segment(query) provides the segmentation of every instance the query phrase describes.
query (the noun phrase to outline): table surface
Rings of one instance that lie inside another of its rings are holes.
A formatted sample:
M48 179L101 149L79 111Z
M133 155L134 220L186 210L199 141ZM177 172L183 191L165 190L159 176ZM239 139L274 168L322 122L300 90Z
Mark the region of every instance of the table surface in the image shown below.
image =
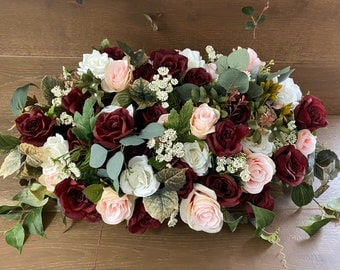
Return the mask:
M303 231L295 226L305 225L306 220L313 215L319 213L317 205L313 203L300 209L290 202L288 195L277 199L275 210L277 214L276 219L267 231L273 231L280 227L280 246L270 244L260 239L254 237L254 230L251 225L240 225L234 234L225 227L219 234L209 234L201 232L195 232L182 223L177 224L174 228L163 227L155 231L149 231L142 235L134 235L127 232L124 224L113 226L108 225L101 222L93 223L69 221L66 227L63 223L59 213L49 211L45 213L46 220L45 224L47 239L36 236L30 236L26 241L21 256L14 248L7 246L3 238L0 243L0 253L3 259L0 265L0 269L117 269L256 269L267 270L284 269L282 259L286 260L287 269L312 269L337 270L340 265L339 251L340 247L340 230L339 223L329 223L311 238ZM320 131L318 136L320 141L327 142L328 147L340 154L339 136L340 124L340 116L332 115L328 117L330 122L329 127ZM20 188L16 180L12 178L1 179L0 188L0 204L7 203L9 198L15 194ZM318 199L321 203L331 197L340 197L340 181L338 177L331 182L331 187ZM4 232L15 223L11 221L0 219L0 231ZM8 120L0 119L0 126L1 132L8 126ZM5 110L0 106L1 113Z

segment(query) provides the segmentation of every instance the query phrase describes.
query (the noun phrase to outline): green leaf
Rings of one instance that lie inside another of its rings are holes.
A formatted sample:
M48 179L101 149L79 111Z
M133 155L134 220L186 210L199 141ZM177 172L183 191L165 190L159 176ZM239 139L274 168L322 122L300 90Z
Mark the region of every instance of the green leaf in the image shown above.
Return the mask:
M190 83L186 83L182 85L175 88L175 90L179 95L181 99L181 100L186 101L190 99L192 99L192 92L196 90L197 91L199 90L199 86Z
M83 108L83 113L81 114L78 112L75 113L74 116L75 127L71 130L79 140L86 142L84 143L89 143L92 139L93 135L92 130L93 130L94 118L94 109L93 107L96 102L96 99L92 98L88 98L85 102Z
M330 210L338 213L339 215L340 211L340 198L332 198L328 200L327 200L324 205L324 209L325 208L328 210Z
M12 113L16 116L20 115L23 110L24 110L27 99L28 92L29 88L29 86L33 86L37 87L35 84L31 83L30 83L16 89L13 94L11 98L10 103Z
M107 163L106 167L108 176L112 180L118 179L118 177L121 171L124 161L124 156L122 152L120 151L118 151L111 157Z
M242 71L246 70L247 66L248 68L249 62L250 60L249 55L246 49L238 49L229 54L227 59L229 67L232 68Z
M178 132L181 133L185 133L189 131L190 129L190 121L193 111L193 104L192 100L188 100L183 106L180 111L179 114L180 123Z
M162 124L156 123L150 123L140 132L139 137L145 139L149 139L157 137L162 136L165 130Z
M86 187L83 192L85 195L87 199L88 199L92 202L96 204L100 199L102 195L103 191L103 185L101 184L93 184Z
M30 233L33 234L39 235L43 237L45 237L45 235L42 218L42 211L43 207L39 207L32 210L26 217L23 223L24 228Z
M324 181L328 181L334 179L338 174L340 170L339 160L336 153L332 151L327 149L328 150L323 150L317 153L315 160L314 169L315 176L319 179Z
M0 132L0 150L8 151L13 149L14 148L18 145L20 144L20 140L17 138L13 136L9 135L5 135Z
M228 93L232 90L230 89L236 89L241 93L245 93L248 91L249 85L249 80L247 75L243 72L236 69L231 69L231 68L227 70L226 70L220 74L218 80L218 84L225 88Z
M150 159L149 157L148 164L152 166L155 170L160 171L165 168L166 164L166 162L158 162L155 157L151 157Z
M271 73L267 76L266 80L268 80L268 81L273 79L278 76L280 82L281 80L282 82L281 76L285 76L282 78L286 79L287 78L286 76L288 73L288 77L293 71L294 70L291 70L289 66L281 70L279 70L273 73Z
M1 175L4 179L5 178L10 175L11 175L16 172L19 171L20 168L22 163L21 160L21 155L17 148L15 148L10 151L10 152L5 158L0 168L0 177Z
M254 82L250 82L249 84L249 88L247 92L247 96L248 95L250 99L255 99L259 97L263 92L263 88L259 85Z
M136 135L132 135L127 137L126 137L122 139L119 141L121 145L126 146L137 146L144 143L145 141L143 139Z
M100 49L103 49L111 47L110 44L110 43L108 39L104 39L104 41L103 39L100 45Z
M251 21L247 21L249 22L246 22L245 26L245 30L253 30L255 27L254 23Z
M126 54L131 57L130 58L131 64L137 68L146 62L146 57L144 51L140 50L135 53L128 45L120 41L117 41L118 46L123 50L125 54Z
M257 20L257 24L261 24L265 21L265 17L266 16L262 15L258 17Z
M256 235L259 236L262 234L264 228L270 225L273 221L275 217L275 213L267 209L259 207L250 203L248 204L252 207L255 217L255 226L257 230L256 231Z
M49 198L46 198L42 200L35 196L29 188L30 187L26 187L20 192L16 195L14 196L13 200L16 200L22 203L30 205L34 207L40 207L46 204L47 203Z
M219 74L220 74L229 68L228 60L228 56L222 56L218 58L216 62L217 70Z
M293 201L297 206L301 207L308 204L312 201L314 197L314 193L313 188L312 186L304 182L299 185L300 186L293 187L291 195L291 197Z
M322 216L318 215L312 217L307 221L307 225L303 226L299 226L297 227L305 231L310 237L312 236L319 231L320 227L321 228L334 219L334 217L327 217L323 218Z
M116 105L117 106L126 108L127 107L131 104L131 100L130 95L128 90L124 90L124 91L117 92L114 97L111 103L112 105Z
M7 243L15 248L21 253L24 242L25 236L25 232L22 224L17 224L5 233L5 239Z
M164 183L164 188L165 190L176 191L183 187L183 186L186 182L186 177L185 175L186 169L172 168L165 168L157 173L156 177L159 182Z
M21 206L22 205L13 205L15 206L7 205L3 205L1 206L0 207L0 217L10 220L18 220L20 219L22 215L23 209Z
M163 124L165 128L170 129L168 128L172 128L176 130L177 130L180 124L180 118L178 112L174 109L173 108L170 112L170 113L166 122Z
M157 192L150 196L146 197L143 198L143 202L146 212L153 218L158 220L162 223L165 219L169 218L174 211L178 211L178 196L176 191L162 190Z
M90 153L90 158L89 165L93 168L97 168L101 167L104 163L107 157L108 151L107 149L103 147L99 144L94 144L91 146Z
M251 6L247 6L242 8L242 13L249 16L253 16L254 14L254 8Z
M243 216L238 216L240 217L236 218L226 209L223 209L223 219L226 224L227 222L227 224L232 232L234 232L236 229L238 225L243 218Z

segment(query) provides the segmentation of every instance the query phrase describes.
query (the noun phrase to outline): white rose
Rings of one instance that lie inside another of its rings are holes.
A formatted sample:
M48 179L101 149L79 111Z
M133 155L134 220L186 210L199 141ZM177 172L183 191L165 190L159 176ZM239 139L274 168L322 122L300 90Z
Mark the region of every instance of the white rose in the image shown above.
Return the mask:
M256 143L249 138L246 138L241 141L242 146L248 149L254 153L261 153L268 156L271 156L273 152L274 148L274 144L273 142L269 142L268 137L270 136L266 135L262 135L261 143L260 144Z
M185 49L179 52L179 54L184 56L188 58L188 65L187 69L202 67L205 65L205 61L202 58L199 51L192 50L188 48Z
M96 78L100 79L104 79L105 75L106 66L110 63L113 62L113 59L109 58L106 52L102 54L98 51L93 49L92 54L83 54L83 61L79 63L79 68L78 66L77 73L80 75L85 74L90 70Z
M63 138L60 134L56 134L55 136L50 136L41 148L45 151L44 156L46 157L42 165L42 167L47 166L54 160L52 159L57 159L61 157L65 156L69 154L69 146L68 141Z
M156 192L160 186L160 182L158 182L153 171L152 167L148 164L148 160L147 156L143 155L144 156L136 156L130 159L128 164L128 168L123 171L120 176L120 186L122 190L125 194L129 194L134 195L138 197L146 197Z
M182 159L182 161L186 162L193 170L198 176L202 176L206 174L208 170L209 167L211 167L211 157L209 154L209 150L208 146L204 141L201 149L201 147L197 141L196 141L192 143L184 143L184 147L183 148L184 152L184 156Z
M281 105L293 104L292 105L293 110L298 104L302 97L302 93L299 86L298 85L294 83L293 79L289 78L286 79L280 83L282 87L279 93L278 94L278 98L277 102Z

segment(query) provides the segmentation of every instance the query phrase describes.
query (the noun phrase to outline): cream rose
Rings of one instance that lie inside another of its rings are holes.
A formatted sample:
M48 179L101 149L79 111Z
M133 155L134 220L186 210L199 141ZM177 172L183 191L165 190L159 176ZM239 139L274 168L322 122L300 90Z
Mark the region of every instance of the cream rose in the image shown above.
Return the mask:
M93 49L92 54L83 54L83 61L79 63L79 68L78 66L77 73L80 75L86 74L89 70L92 72L95 77L100 79L104 79L106 66L111 62L114 60L110 58L109 58L107 54L105 53L102 54L98 51Z
M203 67L205 63L205 62L202 58L199 51L188 49L190 48L187 48L179 52L179 54L184 56L188 59L188 63L187 66L188 66L187 70L194 68Z
M271 156L273 153L274 147L274 143L269 141L269 136L265 134L261 136L261 142L260 144L256 143L250 138L246 138L241 141L242 146L252 151L253 152L262 153L268 156Z
M296 149L300 150L305 156L307 156L315 151L316 145L316 136L315 136L311 133L309 129L303 129L299 131L298 130L296 145Z
M133 76L132 74L132 70L128 61L126 60L116 60L108 64L105 70L105 74L104 79L101 84L104 91L109 92L118 92L126 89L129 84L131 81Z
M219 120L220 116L220 115L219 111L215 109L208 106L207 104L203 103L198 107L194 108L194 111L192 116L190 120L190 123L191 133L200 139L205 139L207 135L207 134L215 132L215 125L218 120Z
M184 153L184 157L181 159L188 164L198 176L202 176L206 174L208 170L209 167L211 167L211 157L209 154L209 150L208 146L204 141L201 147L197 141L196 141L192 143L186 142L183 147Z
M54 192L55 188L55 186L61 182L69 176L69 175L64 172L63 170L64 166L58 166L58 164L54 165L56 166L43 167L42 170L42 174L39 176L38 181L41 184L46 187L47 191Z
M277 96L279 98L276 102L276 107L278 107L278 105L283 106L288 104L292 104L292 109L294 109L298 104L302 97L302 93L299 86L298 85L294 83L293 79L289 78L286 79L280 83L282 87L281 88Z
M258 56L256 52L253 49L249 48L248 47L247 51L249 55L249 64L247 68L246 67L246 71L250 72L254 70L254 69L259 67L260 66L265 66L265 62L261 61Z
M262 190L264 185L270 182L272 178L275 173L275 164L272 159L265 155L261 153L252 153L247 156L247 161L249 176L249 180L244 182L243 189L252 194L259 194Z
M201 184L195 183L193 189L186 199L182 199L180 206L180 216L183 221L192 229L198 231L203 231L209 233L217 233L222 229L223 225L223 215L221 211L220 206L217 201L217 197L214 191L208 188Z
M120 197L111 187L105 187L101 197L99 201L97 202L96 209L101 216L103 221L108 224L115 225L125 220L129 220L133 214L134 206L135 201L133 197L126 194Z
M213 80L216 80L218 77L217 67L215 63L209 63L204 65L204 69L211 75Z
M123 171L120 176L120 186L122 190L125 194L133 195L139 197L146 197L156 192L160 186L160 182L158 182L154 174L152 167L148 164L148 160L147 156L143 155L144 156L136 156L130 159L128 163L128 168Z

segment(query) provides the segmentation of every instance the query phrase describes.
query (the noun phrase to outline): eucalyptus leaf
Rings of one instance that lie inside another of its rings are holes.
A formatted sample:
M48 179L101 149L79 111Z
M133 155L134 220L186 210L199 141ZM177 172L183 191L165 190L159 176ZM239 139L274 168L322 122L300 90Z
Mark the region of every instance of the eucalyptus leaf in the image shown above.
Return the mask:
M162 190L157 192L150 196L146 197L143 198L143 203L146 211L152 218L156 219L162 223L165 219L169 218L174 211L178 210L178 196L176 191L164 190Z
M96 204L100 199L102 195L103 191L103 185L101 184L93 184L86 187L83 192L85 195L87 199L88 199L92 202Z
M190 83L186 83L182 85L175 88L175 91L179 94L180 98L184 101L186 101L190 99L192 99L192 92L196 90L197 91L199 91L199 86Z
M248 68L249 62L250 60L249 55L246 49L238 49L229 54L227 59L229 67L235 69L242 71L246 70L247 66Z
M229 68L231 69L226 70L219 75L218 80L218 84L225 88L227 92L229 92L233 89L237 89L240 93L245 93L248 91L249 85L249 80L247 75L243 72L239 70Z
M121 145L126 146L137 146L143 144L145 141L143 139L136 135L132 135L121 139L119 142Z
M322 216L318 215L312 217L307 221L307 225L303 226L299 226L297 227L305 231L310 237L314 235L316 233L324 226L334 219L334 217L329 217L323 218Z
M17 148L15 148L10 151L10 152L5 158L0 168L0 177L1 175L4 179L5 178L10 175L11 175L16 172L19 171L20 168L22 163L21 160L21 155Z
M16 116L20 115L24 109L26 104L29 87L29 86L33 86L37 87L35 84L31 83L30 83L16 89L13 94L11 98L10 103L12 113Z
M39 235L43 237L47 237L45 235L42 218L42 211L43 207L39 207L34 209L26 216L24 221L23 224L24 227L29 233Z
M149 139L162 136L165 130L165 129L162 124L158 123L150 123L140 132L139 137L145 139Z
M297 206L301 207L308 204L313 200L314 196L314 191L312 186L304 182L299 185L295 187L293 187L291 195L291 197L293 201Z
M120 151L118 151L111 157L107 163L106 167L108 176L112 180L118 179L118 177L121 171L124 161L124 156L122 152Z
M276 77L280 78L279 79L279 83L280 82L287 78L293 71L294 70L291 70L289 66L277 71L273 73L271 73L267 76L266 80L272 80Z
M105 162L107 157L108 151L108 150L99 144L96 144L96 143L92 145L90 151L90 158L89 165L93 168L98 168L102 166Z
M221 56L217 59L216 64L217 70L219 74L220 74L229 68L228 60L228 56L223 56L225 55Z
M248 95L250 99L255 99L261 96L263 92L263 88L259 85L254 82L250 82L249 84L249 88L247 92L247 96Z
M24 228L22 224L17 224L5 233L5 239L7 243L15 248L21 253L25 238L25 232Z
M5 135L0 132L0 150L8 151L11 150L20 144L20 140L17 138L13 136L9 135Z

